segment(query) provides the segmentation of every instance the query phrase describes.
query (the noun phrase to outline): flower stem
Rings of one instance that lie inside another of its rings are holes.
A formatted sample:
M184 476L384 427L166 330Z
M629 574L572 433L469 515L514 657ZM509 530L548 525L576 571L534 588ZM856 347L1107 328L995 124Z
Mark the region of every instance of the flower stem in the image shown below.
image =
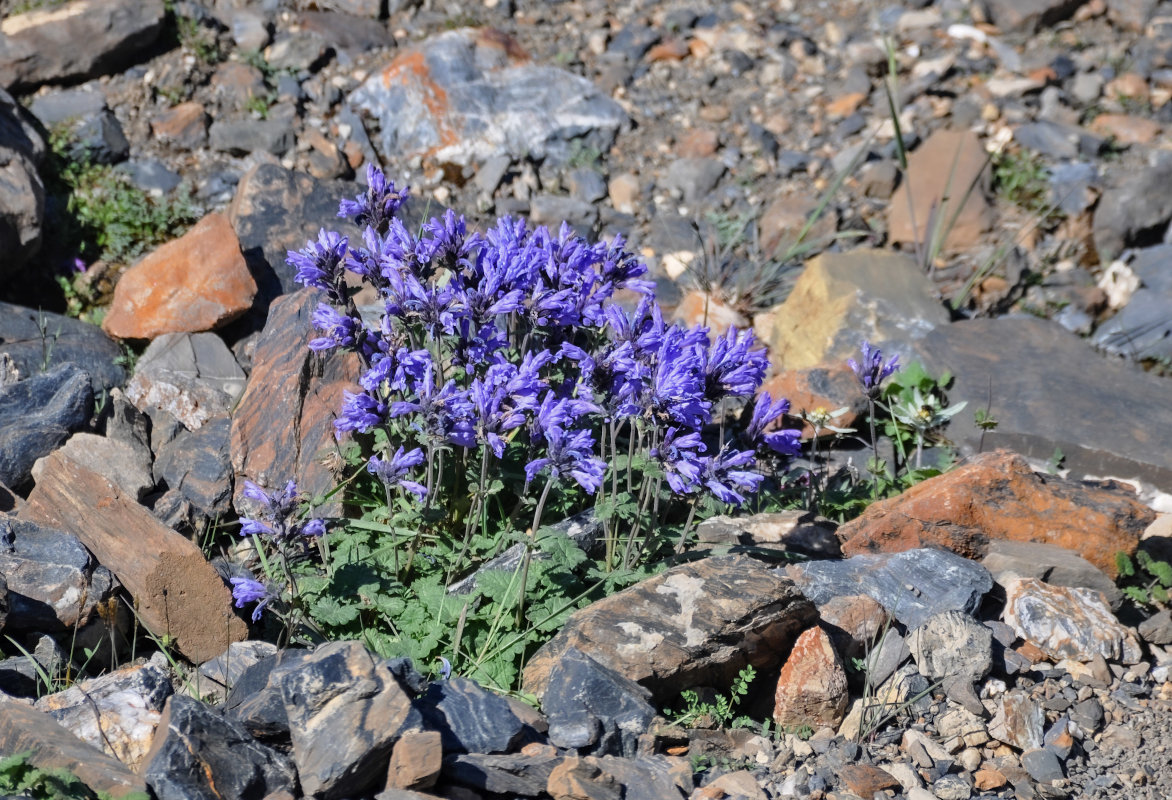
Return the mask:
M516 618L518 629L523 623L528 573L532 555L532 550L540 523L546 500L553 482L552 474L547 480L537 505L532 526L527 539L522 565L521 578L519 590L520 593Z

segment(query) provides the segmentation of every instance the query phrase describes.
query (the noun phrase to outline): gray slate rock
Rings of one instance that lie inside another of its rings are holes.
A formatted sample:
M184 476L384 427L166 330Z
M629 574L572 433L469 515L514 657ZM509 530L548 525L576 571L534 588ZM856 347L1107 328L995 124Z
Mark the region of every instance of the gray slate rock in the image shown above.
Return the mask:
M1151 644L1164 645L1172 644L1172 611L1165 609L1141 622L1138 627L1138 631L1143 639Z
M298 670L286 673L280 685L290 728L294 758L303 793L331 800L360 794L385 780L389 754L411 709L411 701L383 663L374 659L359 642L341 641L321 646L305 659Z
M611 754L634 757L638 736L646 731L657 710L648 702L650 692L613 670L609 669L575 648L569 648L550 672L549 684L542 699L542 709L549 722L549 740L555 746L577 750L583 753Z
M129 156L130 145L119 121L109 109L103 108L96 112L75 120L68 127L70 136L66 154L69 159L82 163L88 161L99 164L112 165L123 161Z
M251 641L233 642L223 654L200 665L197 670L198 678L197 689L202 698L214 698L211 702L222 702L231 690L249 668L263 660L274 656L278 651L277 647L270 642L249 640Z
M16 273L41 247L44 214L45 189L37 168L44 155L45 143L29 123L27 115L15 100L0 88L0 251L6 255L0 262L0 275Z
M7 303L0 303L0 353L5 353L14 361L21 376L28 377L42 371L68 363L76 364L89 375L93 393L98 394L124 384L127 378L125 368L114 362L122 356L121 348L97 326L61 315L22 307Z
M1026 750L1021 756L1021 765L1029 773L1030 777L1042 784L1049 785L1052 781L1060 780L1065 777L1061 761L1053 751L1043 748Z
M967 411L950 420L948 437L966 453L975 451L982 442L985 452L1002 447L1044 462L1059 448L1074 476L1110 476L1141 479L1156 485L1172 486L1172 407L1167 402L1167 381L1123 362L1097 354L1057 324L1035 318L1015 317L964 321L937 328L934 335L916 343L917 352L931 373L949 370L956 378L950 390L955 397L988 398L992 389L990 413L999 421L997 429L983 434Z
M980 5L983 9L985 17L1004 32L1031 34L1069 18L1086 0L981 0Z
M444 753L504 753L514 748L526 734L526 726L513 712L507 700L464 678L453 678L448 681L432 682L419 700L419 707L428 728L440 731Z
M1074 159L1081 155L1092 157L1098 155L1104 143L1102 139L1083 129L1073 126L1047 120L1038 120L1021 126L1014 131L1014 138L1024 147L1054 160L1067 160Z
M244 670L234 683L223 705L224 712L244 725L255 738L265 741L275 740L289 742L289 722L282 695L282 682L289 673L299 669L312 653L308 650L288 649L263 659Z
M62 364L48 373L37 375L0 389L0 482L11 487L19 487L29 479L33 465L38 458L47 455L62 444L71 432L87 424L93 409L93 395L89 375L74 364Z
M842 561L823 561L792 565L786 570L804 594L818 606L837 595L864 594L871 597L908 628L917 628L937 614L952 610L973 613L979 606L982 598L992 587L992 579L987 570L976 563L944 550L924 548L892 554L858 555Z
M1058 209L1071 216L1077 215L1091 206L1097 198L1096 190L1100 183L1097 167L1089 163L1077 162L1058 165L1051 169L1049 178L1050 200Z
M151 473L151 454L133 444L89 433L80 432L71 436L61 449L72 461L107 478L129 496L141 502L156 485ZM46 460L40 459L33 465L32 474L34 481L40 481Z
M297 786L297 776L288 758L254 740L243 726L222 716L202 703L185 695L174 695L167 702L142 773L158 800L216 800L227 797L242 798L251 797L262 798L280 791L292 792Z
M1149 167L1119 178L1105 189L1096 209L1093 222L1093 237L1100 261L1105 264L1116 258L1126 247L1141 246L1161 241L1172 217L1172 159L1162 159Z
M233 489L233 478L230 460L231 419L226 415L215 418L194 431L183 431L161 448L154 465L155 480L168 486L170 491L175 492L205 517L212 518L227 511L230 507Z
M93 117L107 107L104 94L97 85L91 83L72 88L55 89L35 96L29 108L33 115L47 128L71 120Z
M1141 280L1141 285L1128 302L1115 316L1103 323L1093 337L1094 343L1108 352L1139 361L1149 359L1172 359L1172 245L1165 244L1139 251L1130 265L1131 270Z
M497 755L473 753L459 755L445 760L443 779L493 796L524 797L539 797L544 795L551 772L561 761L560 756L548 755L529 756L519 755Z
M215 150L238 156L244 156L254 152L266 152L279 156L289 151L294 143L294 132L289 120L277 119L265 119L261 120L244 119L240 120L216 120L209 129L209 144Z
M670 164L663 179L663 185L667 188L677 190L683 197L684 203L690 205L702 200L715 188L726 169L722 162L714 158L679 158Z
M77 538L68 533L4 514L0 518L0 575L7 581L8 611L6 626L7 631L60 632L83 626L90 617L95 606L106 599L113 589L113 579L106 568L97 568L89 553Z
M182 182L180 175L166 167L161 161L153 160L132 160L118 165L117 171L126 174L136 187L146 192L166 194L179 186Z
M567 160L573 143L606 152L628 117L620 106L588 81L563 69L511 60L507 49L469 30L445 32L421 42L417 50L404 52L385 68L376 72L350 96L350 103L379 119L381 127L380 148L384 156L398 158L427 153L437 161L466 165L499 155Z
M117 0L82 0L68 6L35 11L8 18L0 29L0 86L11 91L27 91L46 83L74 82L119 71L153 45L163 27L165 12L162 0L142 0L128 4Z
M1122 594L1111 578L1073 551L1054 545L1037 542L1020 542L998 539L989 542L987 551L981 562L999 584L1005 585L1007 575L1037 578L1051 585L1093 589L1103 593L1112 609L1117 609L1122 599Z

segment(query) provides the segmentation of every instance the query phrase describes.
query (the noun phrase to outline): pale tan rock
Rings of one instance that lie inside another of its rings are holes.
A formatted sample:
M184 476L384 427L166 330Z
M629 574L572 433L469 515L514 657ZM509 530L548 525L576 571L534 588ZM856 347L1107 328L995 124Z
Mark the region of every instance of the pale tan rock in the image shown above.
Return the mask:
M1092 590L1049 585L1033 578L1010 581L1005 585L1006 601L1003 618L1022 638L1034 644L1053 660L1070 659L1089 663L1095 656L1126 664L1136 664L1142 657L1142 648L1135 631L1119 623L1101 593Z
M114 300L101 326L111 336L127 339L152 339L166 333L212 330L236 319L251 307L257 288L240 249L239 241L226 216L212 212L183 236L162 245L124 273L115 287Z
M387 787L399 789L425 789L434 786L442 768L443 753L440 733L436 731L415 730L406 732L394 745L388 770Z

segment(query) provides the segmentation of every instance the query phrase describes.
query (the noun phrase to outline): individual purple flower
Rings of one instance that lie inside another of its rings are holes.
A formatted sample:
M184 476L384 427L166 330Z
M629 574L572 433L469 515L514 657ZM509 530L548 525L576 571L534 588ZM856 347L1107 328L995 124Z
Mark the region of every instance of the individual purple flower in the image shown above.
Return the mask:
M710 419L711 403L705 396L704 355L703 348L707 346L706 332L702 329L685 330L677 326L667 330L655 355L655 363L647 406L659 417L672 420L691 429L699 429Z
M505 441L502 435L521 427L526 422L526 414L509 392L509 384L517 368L504 364L491 367L486 377L473 379L468 393L475 412L477 438L482 444L487 444L498 459L503 457Z
M702 478L703 485L720 501L734 505L741 505L745 499L744 494L756 492L764 476L760 473L748 468L753 466L755 459L753 451L741 451L726 449L706 464L707 468Z
M796 429L786 429L770 431L765 430L790 410L790 402L783 397L774 402L768 392L762 392L757 396L750 421L745 431L746 439L757 446L762 445L783 456L798 456L801 451L801 431Z
M325 521L318 519L299 520L302 497L294 481L289 480L283 490L269 492L246 478L242 495L258 507L258 514L254 517L240 517L241 536L262 535L278 540L293 536L319 537L326 532Z
M848 359L848 363L865 394L873 398L878 396L882 382L899 368L898 355L892 357L884 364L882 351L865 340L861 343L861 364L853 359Z
M416 448L406 453L400 445L395 454L386 459L381 459L377 456L372 456L367 463L367 470L381 480L385 486L401 488L422 500L426 497L427 489L419 483L407 478L413 468L423 462L425 457L421 449Z
M787 457L795 457L801 455L801 431L796 429L781 429L764 434L761 440L765 446L774 452Z
M553 426L541 431L546 443L545 455L532 460L525 465L526 482L530 483L541 473L548 472L553 479L557 480L567 475L590 494L594 494L601 485L606 471L606 463L593 455L594 441L589 430L566 431L559 427Z
M396 401L390 404L389 413L391 417L416 415L411 427L419 431L436 443L442 440L467 448L475 446L476 437L473 421L473 406L466 391L459 388L454 380L450 380L441 388L437 390L433 376L433 367L429 362L423 378L415 383L411 395L414 399Z
M600 273L603 282L617 289L627 289L650 297L654 295L655 287L654 282L640 278L647 273L647 266L635 255L625 250L626 242L622 235L616 235L611 243L601 253L602 262Z
M343 396L342 407L338 417L334 422L335 434L339 439L345 432L366 432L383 422L387 417L389 410L388 405L365 392L355 393L343 390Z
M306 286L321 289L329 295L331 302L341 304L346 298L343 263L348 249L348 239L335 232L321 229L317 241L310 240L301 251L287 251L286 263L297 269L293 279Z
M257 606L252 611L251 618L254 623L259 621L263 611L275 597L265 585L251 578L233 577L229 580L232 585L232 592L236 608L244 608L246 604L256 602Z
M769 365L768 358L763 348L752 349L757 340L752 330L740 331L730 328L725 336L717 337L707 354L705 397L714 402L726 396L743 397L752 396L761 384Z
M405 186L401 189L396 189L394 182L387 180L383 172L373 164L368 164L366 175L367 181L366 191L352 200L344 199L340 201L337 217L349 217L360 227L370 226L375 229L381 231L399 208L409 198L409 187Z
M358 350L361 336L366 332L361 321L342 313L332 306L320 302L310 318L314 326L323 335L310 340L308 347L316 353L336 348L348 350Z
M457 216L453 210L448 209L441 218L431 218L424 226L416 248L417 258L422 262L437 262L439 266L455 271L462 259L468 256L470 249L464 216Z
M651 451L652 457L658 459L664 468L665 478L673 491L679 494L689 494L695 492L702 484L702 477L706 470L709 459L701 455L706 449L699 433L694 431L681 434L680 428L668 427L662 443Z

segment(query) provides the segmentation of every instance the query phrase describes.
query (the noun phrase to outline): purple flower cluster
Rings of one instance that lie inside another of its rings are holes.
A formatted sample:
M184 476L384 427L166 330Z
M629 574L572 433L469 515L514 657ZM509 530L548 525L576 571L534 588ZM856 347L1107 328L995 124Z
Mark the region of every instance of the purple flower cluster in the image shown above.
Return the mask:
M884 363L882 351L867 341L863 341L860 348L861 352L861 363L852 358L847 360L865 394L873 398L877 396L882 382L899 368L898 355L892 357Z
M294 537L317 538L327 533L325 520L316 518L300 519L300 507L302 499L294 481L289 481L282 491L268 492L251 481L245 480L242 495L259 510L255 517L241 517L240 536L258 535L281 541Z
M590 244L564 224L557 233L505 216L484 234L469 232L463 218L450 211L426 223L416 235L391 214L407 196L372 167L365 196L343 202L339 213L365 226L360 245L327 232L288 259L301 283L324 290L327 297L312 317L320 335L309 344L317 352L339 348L359 353L365 364L359 391L346 393L335 427L338 434L386 429L411 438L396 452L373 455L367 469L384 483L422 501L429 490L419 478L427 454L450 448L485 448L499 461L511 443L520 444L527 483L544 476L557 482L573 482L592 495L601 487L608 466L599 456L599 431L606 425L661 431L655 452L675 493L690 494L706 489L725 502L739 503L762 482L756 467L758 450L789 456L798 452L797 431L766 431L789 407L766 396L757 400L743 450L726 441L707 443L706 431L725 398L753 399L769 365L751 332L730 331L710 342L708 329L667 324L645 277L647 267L626 250L623 239ZM345 292L345 270L377 289L381 314L378 324L363 321ZM621 307L614 299L620 289L640 299L633 309Z

